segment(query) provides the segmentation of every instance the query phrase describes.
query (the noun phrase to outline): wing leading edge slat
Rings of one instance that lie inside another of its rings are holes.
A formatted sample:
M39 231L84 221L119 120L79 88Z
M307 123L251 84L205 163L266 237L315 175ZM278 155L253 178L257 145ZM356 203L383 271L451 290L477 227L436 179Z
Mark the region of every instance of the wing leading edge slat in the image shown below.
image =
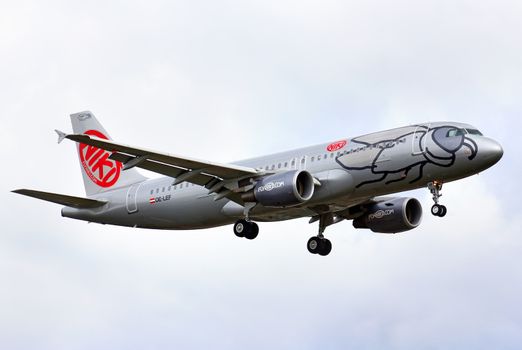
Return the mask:
M176 167L186 169L205 169L205 173L224 179L232 179L244 177L248 175L255 175L259 173L252 168L236 165L215 163L186 157L156 152L121 144L115 142L81 134L70 134L65 138L81 143L89 145L109 151L122 153L134 157L142 156L146 159L134 166L141 167L148 161L156 161Z

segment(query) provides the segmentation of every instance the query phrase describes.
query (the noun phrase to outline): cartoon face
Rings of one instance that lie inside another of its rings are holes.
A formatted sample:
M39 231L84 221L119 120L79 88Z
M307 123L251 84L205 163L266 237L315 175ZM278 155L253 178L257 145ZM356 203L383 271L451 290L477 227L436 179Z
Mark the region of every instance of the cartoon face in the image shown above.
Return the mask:
M428 149L434 157L439 158L453 157L463 146L469 147L469 152L467 152L470 160L476 156L477 150L474 142L466 136L466 131L457 127L447 126L431 129L431 137L436 146L435 148L432 147Z
M464 130L451 127L441 127L433 131L432 136L433 141L441 148L450 153L454 153L459 150L463 143L464 137Z

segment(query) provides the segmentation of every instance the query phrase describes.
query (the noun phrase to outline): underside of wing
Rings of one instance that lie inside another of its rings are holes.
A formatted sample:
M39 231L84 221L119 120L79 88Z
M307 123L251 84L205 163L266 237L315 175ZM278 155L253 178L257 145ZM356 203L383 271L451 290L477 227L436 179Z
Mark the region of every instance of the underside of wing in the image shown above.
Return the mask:
M106 204L108 202L97 200L91 199L60 194L40 191L25 189L19 189L11 192L39 199L75 208L80 209L90 209L100 207Z

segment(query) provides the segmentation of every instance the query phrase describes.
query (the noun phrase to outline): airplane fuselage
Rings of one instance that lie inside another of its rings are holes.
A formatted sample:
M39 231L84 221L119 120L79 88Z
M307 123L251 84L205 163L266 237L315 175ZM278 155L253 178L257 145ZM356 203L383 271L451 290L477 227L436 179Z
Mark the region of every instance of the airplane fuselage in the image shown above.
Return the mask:
M309 201L295 206L280 208L266 207L258 203L250 212L250 219L257 221L274 221L313 216L318 213L342 211L374 197L424 187L432 181L449 182L475 174L491 166L499 160L503 149L495 141L481 135L474 127L460 123L442 122L410 126L337 141L237 162L233 164L254 168L267 173L277 173L296 169L307 170L317 182L313 196ZM214 227L233 223L244 215L244 207L227 198L215 199L215 194L210 194L207 188L187 182L174 185L172 176L148 180L95 195L90 198L106 201L106 205L92 209L78 209L67 207L62 209L62 216L94 222L134 227L162 229L193 229Z

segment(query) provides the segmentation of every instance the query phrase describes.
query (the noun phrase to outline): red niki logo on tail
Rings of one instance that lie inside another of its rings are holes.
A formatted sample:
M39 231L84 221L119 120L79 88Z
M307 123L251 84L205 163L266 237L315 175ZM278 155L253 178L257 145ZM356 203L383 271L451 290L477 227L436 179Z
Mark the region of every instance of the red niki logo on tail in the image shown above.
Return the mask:
M107 188L112 186L116 183L120 176L122 165L122 163L109 159L110 152L85 144L80 144L79 149L80 159L82 166L89 177L94 183L101 187ZM97 137L103 139L109 139L103 134L96 130L87 130L84 134Z

